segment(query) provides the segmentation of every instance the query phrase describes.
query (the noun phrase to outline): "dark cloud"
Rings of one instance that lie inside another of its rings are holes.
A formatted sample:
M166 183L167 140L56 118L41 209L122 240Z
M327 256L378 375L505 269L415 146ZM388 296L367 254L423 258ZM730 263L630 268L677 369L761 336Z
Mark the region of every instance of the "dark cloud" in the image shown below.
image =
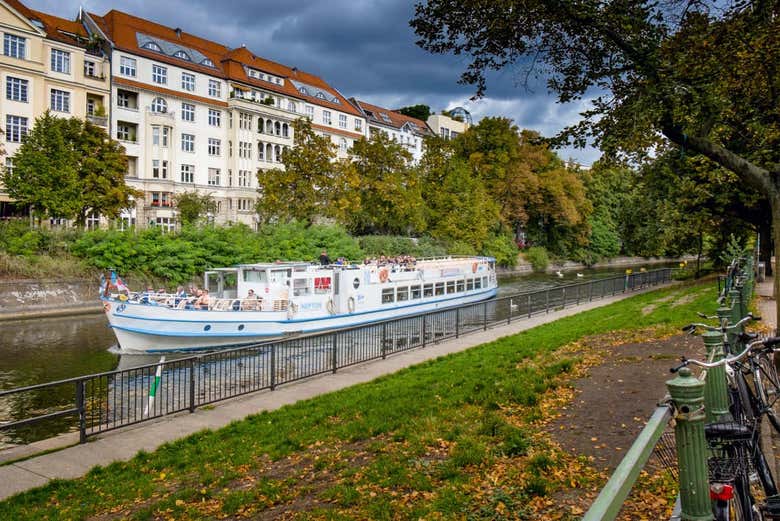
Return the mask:
M88 11L102 14L115 8L234 47L244 44L260 56L319 75L344 94L394 108L404 105L426 103L436 111L459 105L466 106L475 116L500 115L512 118L519 126L534 129L549 135L577 119L577 105L559 107L547 93L543 81L531 76L528 86L523 70L519 67L489 74L487 99L480 102L468 102L474 91L473 87L459 84L458 80L467 63L463 57L432 55L415 46L416 38L408 23L414 14L414 0L296 0L284 2L264 0L236 0L225 2L202 0L169 0L165 2L100 0L25 0L30 7L68 18L74 18L81 2ZM594 154L590 151L586 153L573 152L572 156L590 162Z

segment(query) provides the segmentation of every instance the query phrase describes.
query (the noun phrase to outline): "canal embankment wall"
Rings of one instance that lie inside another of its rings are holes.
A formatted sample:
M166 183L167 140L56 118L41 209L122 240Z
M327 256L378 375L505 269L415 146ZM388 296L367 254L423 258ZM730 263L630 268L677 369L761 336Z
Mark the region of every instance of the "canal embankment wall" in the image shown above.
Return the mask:
M551 262L546 269L546 273L553 273L557 271L578 271L590 269L628 268L634 266L647 266L659 264L667 264L685 261L692 262L698 258L694 255L673 258L665 257L634 257L626 256L618 257L598 262L592 265L588 265L571 261L553 263ZM532 265L520 257L516 266L509 268L498 268L498 275L519 275L532 273L533 269Z

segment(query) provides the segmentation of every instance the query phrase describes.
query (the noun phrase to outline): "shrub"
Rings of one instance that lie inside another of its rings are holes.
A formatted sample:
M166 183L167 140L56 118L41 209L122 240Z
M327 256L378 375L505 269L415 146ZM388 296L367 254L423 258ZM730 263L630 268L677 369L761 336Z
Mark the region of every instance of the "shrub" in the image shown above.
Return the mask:
M547 268L550 262L549 256L547 250L543 247L534 246L527 249L524 254L526 259L532 265L534 272L544 272Z
M494 257L498 265L510 267L516 265L517 261L518 250L515 242L509 235L502 234L500 235L491 235L485 242L483 248L483 254Z

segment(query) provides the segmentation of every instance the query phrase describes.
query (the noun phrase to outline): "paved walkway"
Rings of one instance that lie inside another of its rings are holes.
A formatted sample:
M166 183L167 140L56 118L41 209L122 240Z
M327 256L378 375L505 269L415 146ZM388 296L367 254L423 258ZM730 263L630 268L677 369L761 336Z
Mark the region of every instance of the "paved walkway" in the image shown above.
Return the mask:
M77 435L67 435L31 445L12 448L0 453L0 463L28 458L0 467L0 500L17 493L41 486L54 478L69 479L84 476L92 467L130 459L140 450L153 451L163 444L205 429L218 429L253 414L278 409L285 405L338 390L396 372L403 368L445 355L458 352L568 316L624 299L656 288L618 295L503 325L390 357L385 360L368 363L344 369L335 374L324 375L281 387L274 391L264 391L220 403L211 409L198 409L193 413L182 413L103 434L82 445L72 445L78 441ZM54 449L62 449L42 455L32 456Z

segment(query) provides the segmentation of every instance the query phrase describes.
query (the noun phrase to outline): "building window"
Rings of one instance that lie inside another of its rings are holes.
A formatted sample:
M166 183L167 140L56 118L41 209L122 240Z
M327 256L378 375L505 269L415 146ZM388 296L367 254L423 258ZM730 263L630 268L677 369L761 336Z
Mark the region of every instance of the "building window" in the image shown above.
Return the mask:
M162 52L162 51L159 45L154 42L148 42L142 46L144 47L142 48L158 52Z
M221 111L214 109L209 109L208 119L208 123L210 126L221 127Z
M221 91L220 82L217 80L209 80L208 92L209 96L214 97L221 97Z
M156 179L167 179L168 167L168 160L161 160L154 159L152 162L152 177Z
M342 114L340 115L339 116L339 127L345 129L347 128L347 116Z
M251 175L250 171L244 170L239 170L238 179L238 187L250 187L251 179Z
M245 159L251 159L251 143L247 142L239 142L239 157Z
M70 74L70 53L68 52L56 49L51 49L51 68L53 72L57 72L66 74Z
M194 152L195 146L195 136L190 134L181 134L181 147L182 151L187 152Z
M121 122L117 122L117 139L134 143L137 142L137 133L136 131L137 127L135 124L119 121Z
M151 107L151 111L155 113L167 113L167 102L162 98L158 97L153 100Z
M157 65L152 65L152 82L159 84L167 84L167 68Z
M195 75L193 74L183 72L181 76L181 86L183 90L191 92L195 90Z
M288 102L288 110L291 112L297 112L297 105L294 101L290 100Z
M28 102L28 80L21 79L8 76L6 80L6 98L9 100L24 102Z
M136 60L132 58L121 56L120 61L119 73L124 76L135 77L137 68Z
M290 137L289 136L289 127L287 123L284 123L282 126L282 136L286 138Z
M253 129L252 128L252 119L253 119L251 114L243 113L239 113L239 129L249 130Z
M93 78L97 77L96 70L96 64L93 62L85 59L84 64L84 75L88 77L93 77Z
M329 125L332 123L331 116L331 112L326 110L323 110L322 115L322 120L324 124Z
M274 148L274 159L277 163L282 161L282 150L280 145L275 145Z
M208 154L212 156L219 156L221 153L221 143L220 139L212 138L208 138Z
M27 133L28 127L28 118L10 115L6 115L6 137L8 142L14 142L19 143Z
M314 118L314 107L309 105L308 104L305 108L305 114L307 118L312 119Z
M354 121L354 127L355 131L363 132L362 131L362 120L356 118Z
M187 103L182 103L181 108L181 117L183 121L194 122L195 120L195 105Z
M347 152L347 140L344 138L340 138L339 141L339 148L340 152L345 153Z
M9 174L13 174L14 165L13 162L13 158L11 157L6 157L5 160L5 172Z
M208 168L208 185L215 186L220 186L220 169L216 168Z
M160 127L158 126L152 126L151 131L152 129L152 142L153 146L159 146L160 142Z
M195 165L183 164L181 166L181 183L194 183L194 175Z
M121 90L117 90L117 106L121 107L133 109L137 109L137 94L132 92Z
M25 38L10 34L4 34L4 55L15 58L26 59L26 38Z
M53 89L51 91L50 101L51 109L55 111L59 112L70 113L70 94L69 92Z
M179 50L174 53L174 57L176 57L187 61L191 61L190 57L189 56L186 52Z

